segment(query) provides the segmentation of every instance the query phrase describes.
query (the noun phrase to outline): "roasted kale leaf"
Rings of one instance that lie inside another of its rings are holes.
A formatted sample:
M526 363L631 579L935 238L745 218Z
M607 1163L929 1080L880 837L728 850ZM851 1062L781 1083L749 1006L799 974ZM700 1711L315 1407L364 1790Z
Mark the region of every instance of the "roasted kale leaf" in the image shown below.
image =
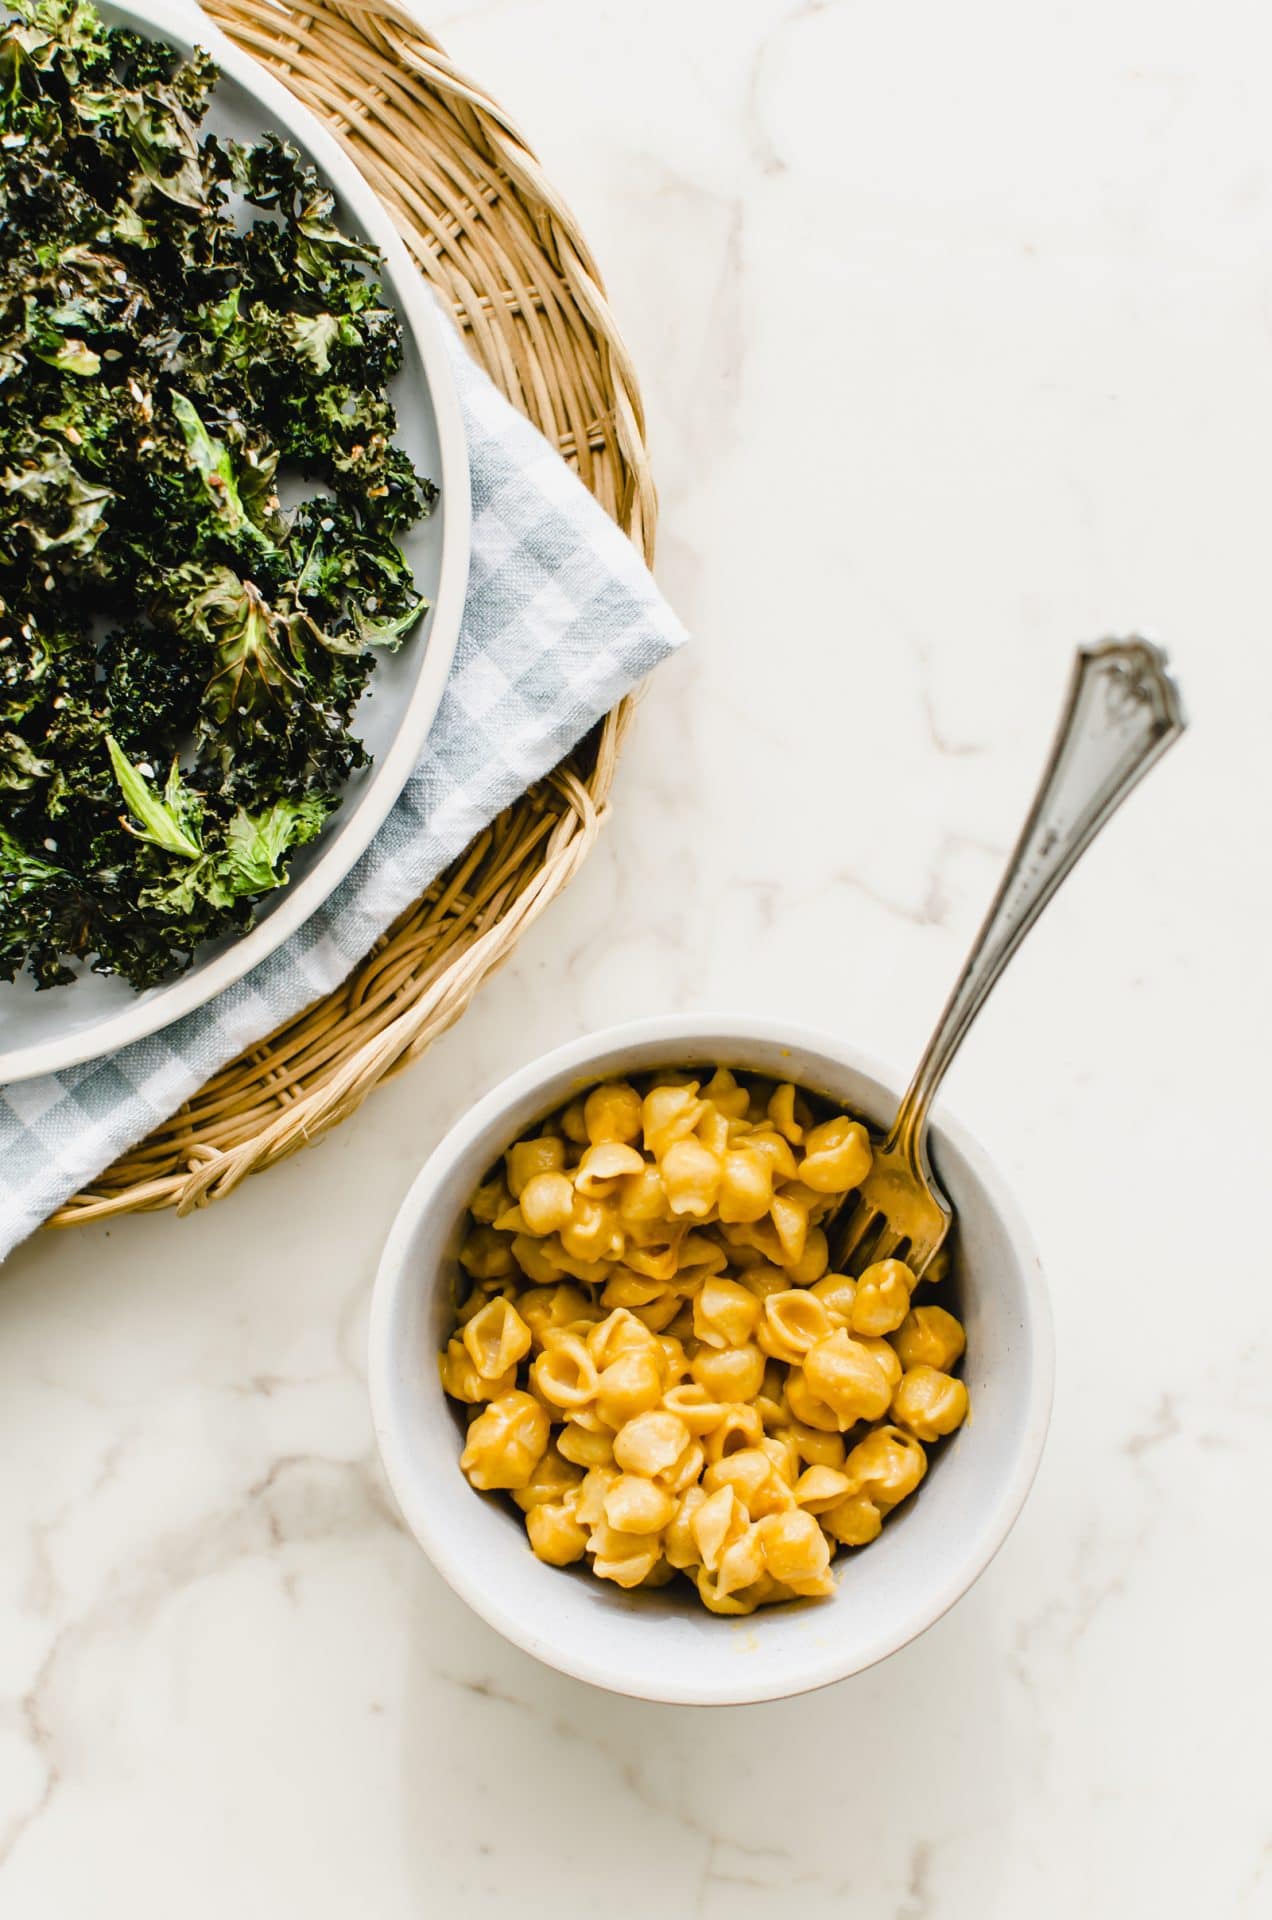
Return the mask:
M397 538L430 510L437 494L397 445L388 385L402 361L401 323L382 295L376 251L339 230L330 191L291 146L271 135L243 147L199 130L218 72L203 52L183 62L171 48L102 22L88 0L12 0L0 31L0 979L27 969L40 987L73 979L76 960L145 988L186 967L200 941L247 930L254 902L286 881L291 852L316 836L366 752L350 725L379 648L396 648L426 610Z

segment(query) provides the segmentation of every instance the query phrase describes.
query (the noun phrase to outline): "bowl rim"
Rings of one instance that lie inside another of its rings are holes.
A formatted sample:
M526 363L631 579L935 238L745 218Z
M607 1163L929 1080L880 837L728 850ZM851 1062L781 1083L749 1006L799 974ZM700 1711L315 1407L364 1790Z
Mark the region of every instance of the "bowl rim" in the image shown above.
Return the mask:
M410 1279L406 1253L417 1226L475 1140L502 1112L563 1072L583 1070L604 1056L654 1043L681 1045L717 1041L743 1051L751 1041L824 1056L900 1092L907 1081L880 1059L822 1030L740 1014L704 1012L642 1018L598 1030L535 1057L497 1083L449 1129L415 1175L390 1229L375 1275L368 1333L368 1383L374 1432L389 1486L412 1536L448 1585L474 1612L508 1641L562 1674L628 1697L675 1705L744 1705L789 1698L850 1678L896 1653L934 1625L971 1589L997 1555L1024 1506L1041 1462L1051 1418L1055 1369L1054 1328L1049 1292L1032 1236L1010 1191L976 1138L940 1105L932 1119L971 1166L1020 1259L1021 1297L1032 1341L1030 1378L1018 1451L996 1496L974 1555L953 1565L935 1587L916 1621L910 1616L895 1633L846 1656L837 1650L810 1659L807 1674L796 1683L671 1684L625 1673L583 1647L548 1644L473 1573L460 1544L434 1523L432 1506L413 1467L392 1409L393 1309L400 1289Z

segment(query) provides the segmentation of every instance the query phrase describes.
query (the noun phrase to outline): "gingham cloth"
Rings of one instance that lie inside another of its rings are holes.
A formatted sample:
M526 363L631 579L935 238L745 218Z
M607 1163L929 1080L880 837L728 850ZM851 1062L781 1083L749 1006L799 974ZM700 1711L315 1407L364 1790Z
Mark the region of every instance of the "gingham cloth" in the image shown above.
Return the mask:
M225 1063L340 982L389 924L496 815L574 746L594 723L686 637L635 551L547 443L504 399L454 339L453 357L469 445L473 517L470 579L461 633L450 676L422 758L368 852L305 926L237 984L176 1024L111 1056L46 1078L9 1085L0 1096L0 1258L77 1190L177 1108Z

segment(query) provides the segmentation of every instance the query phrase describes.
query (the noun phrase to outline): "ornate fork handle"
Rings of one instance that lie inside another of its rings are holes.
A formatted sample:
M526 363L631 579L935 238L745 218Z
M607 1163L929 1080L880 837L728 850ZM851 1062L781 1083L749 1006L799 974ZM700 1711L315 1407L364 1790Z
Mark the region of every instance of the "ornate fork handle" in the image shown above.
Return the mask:
M1030 811L993 902L898 1112L888 1143L902 1148L917 1169L927 1111L962 1041L985 1000L1025 936L1071 870L1130 791L1183 730L1187 721L1163 651L1145 640L1135 638L1079 649L1054 745Z

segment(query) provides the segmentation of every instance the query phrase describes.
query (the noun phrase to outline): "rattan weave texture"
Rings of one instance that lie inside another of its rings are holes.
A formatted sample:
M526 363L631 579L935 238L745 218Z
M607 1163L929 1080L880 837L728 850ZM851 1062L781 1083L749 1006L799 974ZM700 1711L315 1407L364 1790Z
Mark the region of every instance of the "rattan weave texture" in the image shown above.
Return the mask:
M330 125L389 207L416 261L452 311L474 355L504 392L560 450L608 512L651 560L656 514L638 385L585 240L520 133L497 104L457 70L430 34L390 0L204 0L207 13ZM556 772L500 817L393 927L338 990L226 1067L162 1127L52 1217L50 1225L69 1226L125 1212L204 1205L333 1128L458 1019L487 975L510 955L525 928L559 894L590 852L603 819L630 702L622 704Z

